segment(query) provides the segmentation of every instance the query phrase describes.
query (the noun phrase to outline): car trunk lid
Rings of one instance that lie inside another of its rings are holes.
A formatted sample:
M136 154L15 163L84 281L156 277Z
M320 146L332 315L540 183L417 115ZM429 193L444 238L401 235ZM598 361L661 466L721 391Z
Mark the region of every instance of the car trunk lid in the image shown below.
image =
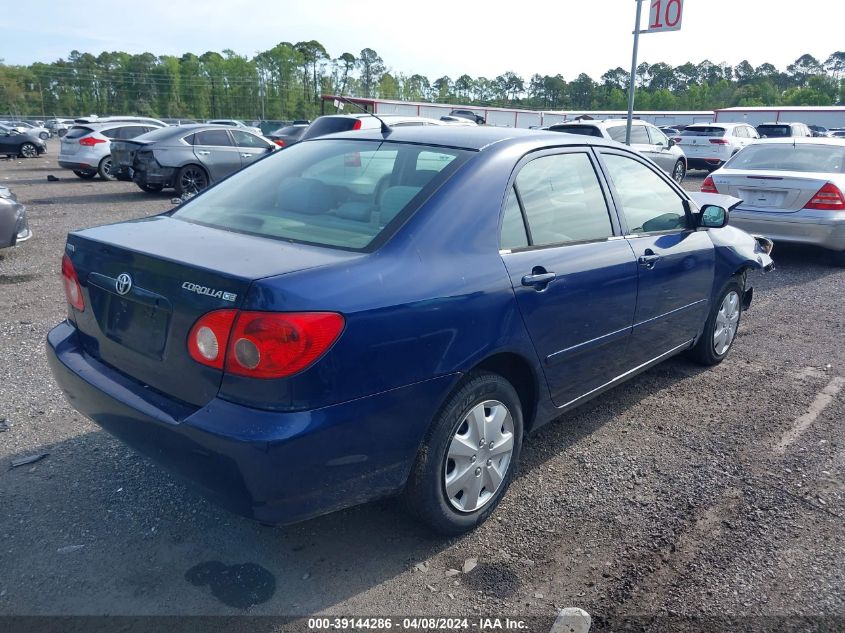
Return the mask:
M813 197L829 180L829 174L819 173L803 173L799 175L787 175L781 171L747 170L731 170L713 175L714 183L719 193L730 195L743 200L739 208L743 210L786 213L795 212L805 207Z
M124 168L132 167L136 152L153 141L148 141L132 139L133 140L113 140L110 147L113 165Z
M219 389L222 371L196 363L189 355L187 341L191 328L199 317L213 310L239 308L253 280L333 263L360 255L337 250L313 247L215 229L163 216L89 229L69 235L67 250L84 291L85 310L74 314L82 344L86 352L151 388L194 406L202 406L214 397Z

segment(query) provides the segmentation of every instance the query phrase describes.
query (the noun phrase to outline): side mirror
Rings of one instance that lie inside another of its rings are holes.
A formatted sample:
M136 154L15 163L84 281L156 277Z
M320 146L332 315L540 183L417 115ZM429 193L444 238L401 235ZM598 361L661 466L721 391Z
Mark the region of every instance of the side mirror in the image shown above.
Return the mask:
M675 139L669 139L668 142L668 147L671 148L675 146L676 144L677 143L673 140Z
M728 221L728 211L723 207L712 204L707 204L702 209L700 213L699 226L705 228L721 228L727 225Z

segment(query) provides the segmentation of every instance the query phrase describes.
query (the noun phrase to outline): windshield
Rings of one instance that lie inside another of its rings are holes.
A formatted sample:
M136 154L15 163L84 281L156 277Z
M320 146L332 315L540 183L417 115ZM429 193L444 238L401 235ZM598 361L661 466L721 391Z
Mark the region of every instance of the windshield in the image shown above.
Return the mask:
M845 145L799 144L787 143L768 144L762 143L748 146L727 162L725 168L748 170L765 170L832 173L845 173Z
M708 137L719 137L725 135L725 128L720 127L702 126L692 126L686 128L680 132L680 136L686 136L693 137L691 136Z
M553 126L549 128L550 131L597 137L602 137L601 131L596 126L590 125L560 125L558 126Z
M469 155L467 151L378 141L323 140L297 144L238 173L183 206L173 214L174 218L223 229L267 237L354 250L367 250L381 234L384 240L425 197L443 182Z

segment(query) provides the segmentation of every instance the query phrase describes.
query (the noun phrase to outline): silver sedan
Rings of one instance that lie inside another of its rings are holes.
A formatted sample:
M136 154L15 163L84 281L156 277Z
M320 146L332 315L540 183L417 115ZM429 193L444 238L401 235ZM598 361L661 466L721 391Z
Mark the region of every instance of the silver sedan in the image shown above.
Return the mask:
M845 153L845 141L829 138L785 138L760 141L743 149L723 166L705 179L701 191L731 195L744 201L731 212L730 224L752 233L763 235L775 241L811 244L828 249L833 260L840 265L845 265Z

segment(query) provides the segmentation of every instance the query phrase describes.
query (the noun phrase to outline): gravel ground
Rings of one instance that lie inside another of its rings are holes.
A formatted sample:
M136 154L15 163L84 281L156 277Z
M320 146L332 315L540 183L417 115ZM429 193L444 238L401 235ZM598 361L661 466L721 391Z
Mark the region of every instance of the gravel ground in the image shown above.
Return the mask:
M560 607L579 606L594 615L594 630L616 629L621 617L636 617L653 629L673 616L718 617L728 615L780 629L799 616L845 616L845 397L840 391L801 434L781 450L778 444L825 389L834 390L845 370L845 270L826 266L815 250L779 247L774 252L778 270L757 280L754 305L744 318L734 350L724 363L708 371L678 358L663 364L547 426L526 441L520 473L492 520L471 534L454 539L435 538L403 515L390 501L363 506L284 529L267 528L219 509L73 411L52 382L43 347L46 333L67 312L58 272L65 235L69 230L152 214L170 208L169 195L144 194L131 183L82 181L55 166L56 141L51 141L48 155L27 161L0 161L0 178L28 207L33 240L0 254L0 411L9 428L0 437L0 615L314 615L553 616ZM13 459L49 452L37 463L10 469ZM693 171L685 186L696 191L704 176ZM291 630L308 630L302 621Z

